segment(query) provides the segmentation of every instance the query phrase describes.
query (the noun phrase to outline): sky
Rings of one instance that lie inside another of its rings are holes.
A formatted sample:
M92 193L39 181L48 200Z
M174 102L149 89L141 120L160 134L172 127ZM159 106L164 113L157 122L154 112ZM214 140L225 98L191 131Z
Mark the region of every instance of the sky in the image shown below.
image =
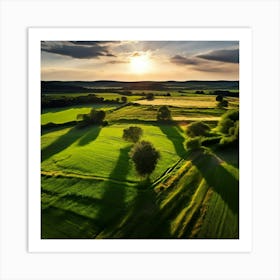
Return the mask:
M200 80L239 80L239 41L41 41L41 81L48 81L54 80L59 81L89 81L104 80L127 81L165 81L172 80L177 81Z

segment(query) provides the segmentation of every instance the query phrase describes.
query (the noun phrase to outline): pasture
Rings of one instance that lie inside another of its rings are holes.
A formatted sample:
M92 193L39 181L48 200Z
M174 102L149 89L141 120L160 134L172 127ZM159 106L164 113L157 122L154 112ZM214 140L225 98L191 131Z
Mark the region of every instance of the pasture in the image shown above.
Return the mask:
M101 109L105 111L109 111L116 108L118 106L109 104L108 105L102 104L88 104L86 105L79 105L68 107L43 109L41 115L41 125L46 125L44 124L51 123L62 124L68 122L77 120L77 115L81 114L85 114L89 113L92 108L99 109Z
M238 148L229 148L221 149L211 146L192 151L186 149L185 144L188 139L185 132L187 124L200 120L215 128L222 115L229 109L239 108L239 97L227 97L229 104L228 108L219 108L213 95L196 95L190 92L181 97L178 91L174 92L168 97L163 96L163 92L158 91L154 100L140 99L140 91L133 91L136 95L130 96L127 104L121 106L106 104L85 104L78 106L43 109L41 116L41 124L54 123L61 126L42 129L41 140L41 196L42 238L157 238L239 238L239 185ZM160 152L160 158L155 169L148 178L144 179L139 176L130 157L130 151L133 145L122 138L123 130L134 124L143 130L142 140L150 141ZM63 124L77 119L77 114L87 114L93 108L106 111L107 126L92 125L81 128L77 126L64 127ZM174 122L162 123L157 121L157 112L162 105L168 105ZM110 94L110 98L117 98L114 94Z

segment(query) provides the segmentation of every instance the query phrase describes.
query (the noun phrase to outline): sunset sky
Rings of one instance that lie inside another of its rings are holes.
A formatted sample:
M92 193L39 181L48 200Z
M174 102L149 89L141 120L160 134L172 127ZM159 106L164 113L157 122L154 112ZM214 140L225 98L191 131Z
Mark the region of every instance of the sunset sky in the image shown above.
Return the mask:
M123 81L161 81L174 80L178 81L197 80L239 80L239 41L42 41L41 46L41 80L80 81L110 80Z

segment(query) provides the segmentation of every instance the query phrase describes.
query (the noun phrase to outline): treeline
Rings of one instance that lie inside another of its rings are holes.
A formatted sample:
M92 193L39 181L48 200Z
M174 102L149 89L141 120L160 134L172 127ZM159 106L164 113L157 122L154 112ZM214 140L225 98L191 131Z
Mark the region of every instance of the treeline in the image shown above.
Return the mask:
M234 92L226 90L214 90L216 91L211 91L207 94L213 95L218 95L226 97L226 96L229 97L239 97L239 92ZM206 94L203 90L197 90L196 92L195 90L195 94Z
M65 107L74 105L87 104L93 103L104 104L120 104L124 103L123 99L119 100L105 100L104 97L99 97L94 94L88 94L90 95L80 96L63 96L59 98L54 99L49 97L45 95L42 95L41 104L42 108L48 108Z

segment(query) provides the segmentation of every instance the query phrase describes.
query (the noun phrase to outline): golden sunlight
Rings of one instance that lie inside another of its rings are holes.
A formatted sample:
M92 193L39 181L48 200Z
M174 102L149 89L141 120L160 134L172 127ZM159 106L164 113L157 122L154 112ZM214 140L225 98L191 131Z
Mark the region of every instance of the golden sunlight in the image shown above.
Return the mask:
M142 55L132 56L130 59L130 66L131 70L135 73L139 73L139 74L148 72L150 68L151 64L149 57L146 55L144 55L140 54Z

